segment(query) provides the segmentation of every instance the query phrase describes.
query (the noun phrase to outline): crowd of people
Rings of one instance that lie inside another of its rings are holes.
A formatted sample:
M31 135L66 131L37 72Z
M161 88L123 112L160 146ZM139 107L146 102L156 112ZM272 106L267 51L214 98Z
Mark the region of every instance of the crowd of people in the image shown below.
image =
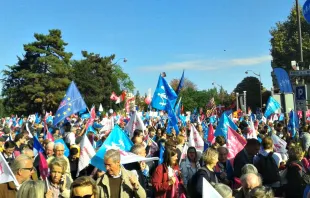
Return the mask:
M246 114L234 122L238 128L235 132L246 141L245 147L232 158L227 159L230 151L227 147L227 137L218 136L211 142L207 139L202 125L216 127L218 122L210 122L209 117L203 120L197 119L193 120L189 119L184 126L179 122L179 131L172 129L167 130L167 119L161 119L168 115L164 112L161 117L144 120L146 126L144 130L135 129L130 137L133 145L129 151L141 157L158 157L159 160L146 162L142 161L121 165L121 151L116 149L107 150L102 162L107 170L101 170L90 164L78 173L78 164L81 153L80 142L85 134L97 151L103 145L113 126L106 130L99 128L89 132L85 127L86 121L77 116L56 127L47 122L47 130L43 125L25 117L21 125L15 125L9 124L12 118L3 118L0 122L0 148L1 154L8 164L17 181L12 181L0 184L0 198L60 198L119 198L133 197L140 198L152 197L157 198L188 198L213 197L212 191L203 187L204 180L211 184L214 190L221 196L225 198L261 198L284 197L291 198L310 197L310 149L310 127L306 123L294 136L288 131L285 121L274 120L270 121L251 120ZM44 149L42 153L47 162L49 170L48 177L44 178L40 169L40 155L34 152L34 138L37 138ZM116 115L109 114L104 116L96 116L95 123L106 125L116 125L125 130L126 119L116 121ZM205 143L203 150L194 146L188 145L193 126ZM285 143L285 148L279 149L279 145L275 145L275 138ZM54 141L47 137L46 130L50 131ZM65 156L65 147L69 148L69 157ZM7 171L0 162L0 172ZM251 127L251 122L255 123L255 132ZM64 144L56 140L63 140Z

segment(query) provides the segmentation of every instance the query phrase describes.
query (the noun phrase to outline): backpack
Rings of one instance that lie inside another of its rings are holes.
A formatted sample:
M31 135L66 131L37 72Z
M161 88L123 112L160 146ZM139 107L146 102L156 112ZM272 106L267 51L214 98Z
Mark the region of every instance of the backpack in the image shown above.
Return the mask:
M187 189L187 194L189 194L191 198L192 197L194 198L196 194L196 188L197 178L199 174L199 172L204 171L206 172L209 179L211 178L209 170L205 167L200 167L202 168L199 168L197 172L193 175L191 179L188 180ZM217 183L218 181L217 177L216 176L215 179Z
M271 184L280 181L281 178L280 177L279 169L275 161L272 156L274 152L270 152L267 156L264 156L261 154L258 155L259 159L257 163L255 163L255 165L258 171L261 175L263 180L263 184Z

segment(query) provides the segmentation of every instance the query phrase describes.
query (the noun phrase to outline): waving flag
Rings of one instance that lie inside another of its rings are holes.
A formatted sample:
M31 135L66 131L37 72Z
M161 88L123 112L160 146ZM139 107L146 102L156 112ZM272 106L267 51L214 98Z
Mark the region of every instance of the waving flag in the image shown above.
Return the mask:
M105 171L106 170L104 164L104 155L108 149L115 148L119 149L123 151L129 151L133 145L133 144L129 138L121 128L117 125L116 125L111 132L108 137L104 142L100 148L97 152L95 156L92 158L90 163L94 166L101 170Z
M93 124L96 117L95 107L94 105L91 109L90 115L90 119L88 120L86 124L86 128L89 128L87 127L93 125Z
M180 80L176 91L176 94L180 94L179 93L184 86L184 69Z
M87 136L88 135L84 135L82 140L80 144L80 155L78 165L77 175L75 176L79 176L79 172L85 168L89 165L90 161L95 155L96 153L94 149Z
M72 81L68 89L67 90L66 94L61 102L59 107L57 111L56 112L54 119L53 124L56 125L67 117L73 114L82 110L83 109L87 108L87 107L78 89L73 81Z
M203 179L202 194L202 198L222 198L222 197L212 186L204 177Z
M39 152L39 169L40 175L44 181L48 176L49 172L48 164L43 154L41 153L43 152Z
M289 115L289 118L288 129L292 136L293 137L295 137L296 133L299 128L299 119L297 113L293 111L291 111Z
M282 68L274 68L274 72L276 76L279 87L281 92L286 93L291 93L293 92L290 80L287 72Z
M215 136L224 136L226 140L227 138L227 136L228 126L234 130L236 131L238 128L234 122L225 114L222 114L222 115L219 122L217 128L216 126Z
M159 164L162 164L164 160L163 158L164 154L165 148L161 143L159 146Z
M228 159L233 159L236 155L238 153L243 149L246 144L247 143L245 139L230 127L228 127L227 137L227 141L226 146L227 144L227 149L229 150L228 155Z
M174 109L176 116L180 118L181 112L181 103L182 97L180 97L180 98L177 104L176 104Z
M208 140L207 138L208 142L213 143L215 142L214 129L212 124L209 124L208 133Z
M35 156L41 152L44 152L44 148L43 147L39 141L36 136L34 136L33 141L33 151Z
M114 93L116 92L112 92L111 96L110 97L111 100L116 101L118 100L118 96Z
M6 183L12 181L13 181L16 186L18 186L20 185L12 171L7 162L3 156L4 155L0 154L0 184Z
M159 110L166 110L167 106L167 101L170 101L173 107L175 104L175 100L177 99L177 95L175 92L162 76L160 74L158 81L157 86L154 93L151 104L151 106Z
M139 117L136 111L134 111L130 118L130 120L127 124L124 129L130 136L131 137L132 137L135 130L138 129L142 130L143 131L145 130L145 126L140 116Z
M280 104L271 96L270 96L267 102L267 106L265 112L264 117L268 118L268 117L274 113L280 108L281 108Z
M196 129L192 123L191 128L189 139L189 146L192 146L196 148L196 150L201 152L202 153L204 149L204 142L202 138L199 134L197 130Z

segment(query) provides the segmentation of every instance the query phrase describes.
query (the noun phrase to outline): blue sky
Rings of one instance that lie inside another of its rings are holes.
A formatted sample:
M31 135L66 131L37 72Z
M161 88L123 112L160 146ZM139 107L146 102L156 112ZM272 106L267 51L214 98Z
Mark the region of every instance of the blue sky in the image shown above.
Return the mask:
M213 80L230 92L246 76L245 71L249 69L261 74L263 86L269 89L272 85L271 77L269 31L274 26L276 22L285 20L289 14L295 0L220 0L215 1L207 0L94 0L90 1L74 0L55 0L51 1L29 0L25 1L18 0L0 1L0 70L4 69L6 65L11 65L17 62L16 56L23 54L23 44L34 41L33 33L47 33L49 29L62 29L63 39L70 44L66 47L66 51L74 53L74 59L81 59L81 49L103 55L117 54L115 59L125 57L129 62L120 64L130 76L140 93L146 93L150 87L153 92L157 82L159 73L163 71L167 72L167 80L180 77L183 69L185 69L185 76L195 83L199 89L211 89ZM300 0L301 5L306 0Z

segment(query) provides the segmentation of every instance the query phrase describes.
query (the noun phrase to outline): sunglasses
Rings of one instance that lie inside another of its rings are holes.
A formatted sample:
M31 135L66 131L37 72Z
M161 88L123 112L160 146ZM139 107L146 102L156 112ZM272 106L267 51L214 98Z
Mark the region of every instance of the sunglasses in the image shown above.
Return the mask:
M31 168L22 168L23 170L27 170L31 171L35 168L33 167Z
M94 195L92 193L91 195L77 196L73 196L73 198L90 198Z

